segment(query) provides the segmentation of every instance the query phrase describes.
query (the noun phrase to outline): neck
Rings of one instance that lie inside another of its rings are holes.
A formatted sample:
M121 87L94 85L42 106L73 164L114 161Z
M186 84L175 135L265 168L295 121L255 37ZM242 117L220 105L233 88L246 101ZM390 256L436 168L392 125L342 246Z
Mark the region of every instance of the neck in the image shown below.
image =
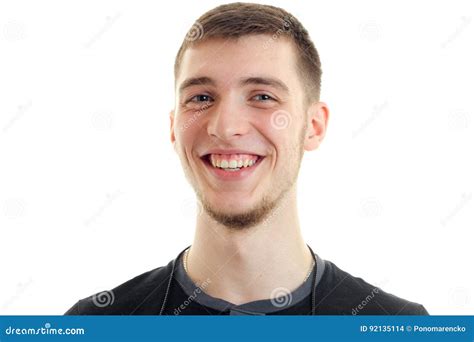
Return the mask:
M276 288L283 288L290 293L303 283L312 265L313 260L310 252L302 237L297 213L296 198L296 192L294 188L285 195L277 206L262 223L249 229L239 230L230 229L219 224L213 220L205 213L198 217L194 240L187 259L187 267L189 276L197 284L207 281L205 292L211 296L223 299L237 305L252 301L271 298L272 294Z

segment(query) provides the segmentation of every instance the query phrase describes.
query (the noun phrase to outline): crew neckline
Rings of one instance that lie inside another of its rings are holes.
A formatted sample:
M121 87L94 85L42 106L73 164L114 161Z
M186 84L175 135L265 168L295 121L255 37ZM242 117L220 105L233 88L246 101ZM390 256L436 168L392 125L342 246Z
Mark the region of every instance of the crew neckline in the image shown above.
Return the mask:
M222 299L210 296L205 292L206 282L203 282L200 286L194 283L187 273L184 268L183 262L184 252L177 261L177 265L175 279L190 299L206 307L223 312L229 310L231 315L263 315L276 312L290 308L303 300L311 294L312 286L312 281L314 277L314 273L317 267L316 287L321 280L325 267L325 262L315 253L316 262L308 278L298 287L289 294L284 288L276 288L274 291L275 298L258 300L237 305Z

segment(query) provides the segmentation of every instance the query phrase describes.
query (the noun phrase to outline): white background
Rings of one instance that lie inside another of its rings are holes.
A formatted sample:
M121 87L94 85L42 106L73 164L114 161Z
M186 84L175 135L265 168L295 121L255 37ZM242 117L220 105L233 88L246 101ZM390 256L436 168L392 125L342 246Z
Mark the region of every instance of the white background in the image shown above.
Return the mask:
M169 141L169 111L174 106L173 69L174 57L188 28L205 11L225 2L143 1L1 1L0 12L0 314L62 314L80 298L112 288L137 275L167 263L192 241L194 229L194 198ZM431 314L474 314L473 239L473 166L474 132L472 95L474 86L474 30L472 2L389 2L369 1L267 1L293 13L307 27L320 54L323 68L322 98L332 109L327 136L320 149L305 155L299 181L299 206L304 237L317 253L348 272L401 297L424 304Z

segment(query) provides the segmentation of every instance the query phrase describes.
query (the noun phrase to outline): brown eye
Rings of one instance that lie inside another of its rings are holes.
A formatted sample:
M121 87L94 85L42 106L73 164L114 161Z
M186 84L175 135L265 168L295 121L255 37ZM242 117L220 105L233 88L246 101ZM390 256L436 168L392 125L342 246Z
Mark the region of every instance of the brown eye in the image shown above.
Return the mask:
M211 102L212 100L212 98L210 96L201 94L199 95L197 95L191 98L188 102L194 102L198 103L207 102Z

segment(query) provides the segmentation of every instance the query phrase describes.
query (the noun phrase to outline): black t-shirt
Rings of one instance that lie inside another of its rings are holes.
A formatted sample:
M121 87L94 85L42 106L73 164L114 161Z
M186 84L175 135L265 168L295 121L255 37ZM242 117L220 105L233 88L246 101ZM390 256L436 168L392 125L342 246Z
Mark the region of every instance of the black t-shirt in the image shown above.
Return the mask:
M319 256L315 254L316 263L307 276L305 280L301 285L291 292L287 289L283 287L277 287L270 292L266 297L270 299L259 300L237 305L221 299L210 296L205 291L211 280L209 279L198 285L194 283L185 270L182 258L178 259L174 276L174 280L177 284L179 293L172 296L169 305L170 307L174 307L173 314L178 315L184 314L189 315L200 315L204 314L219 315L266 315L297 314L300 312L311 312L311 296L314 285L318 286L325 271L325 263Z
M361 278L355 277L340 269L334 263L317 257L316 266L308 280L291 293L287 293L282 297L249 303L238 306L207 295L203 283L193 289L189 287L190 278L184 280L181 260L177 258L167 265L142 274L109 291L104 291L78 301L64 314L69 315L226 315L310 315L312 310L312 290L315 289L314 293L315 315L429 315L422 305L400 298L366 282Z

